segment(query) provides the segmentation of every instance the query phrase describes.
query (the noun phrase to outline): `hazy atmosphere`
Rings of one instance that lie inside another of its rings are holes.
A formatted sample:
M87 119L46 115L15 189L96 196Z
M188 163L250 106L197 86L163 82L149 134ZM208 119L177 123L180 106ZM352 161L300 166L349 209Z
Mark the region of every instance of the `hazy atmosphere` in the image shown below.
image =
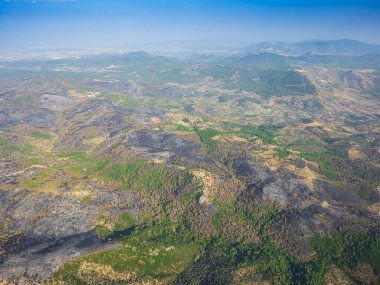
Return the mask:
M374 43L380 43L379 33L380 19L380 1L346 0L319 1L313 0L307 1L293 0L289 1L261 0L252 1L244 0L223 0L219 1L207 0L165 0L129 1L113 0L109 1L95 0L0 0L0 34L1 48L15 49L37 47L68 47L72 48L93 47L109 47L138 48L140 44L174 41L185 41L194 45L208 45L215 44L221 47L227 47L264 41L296 41L312 39L334 39L349 38Z

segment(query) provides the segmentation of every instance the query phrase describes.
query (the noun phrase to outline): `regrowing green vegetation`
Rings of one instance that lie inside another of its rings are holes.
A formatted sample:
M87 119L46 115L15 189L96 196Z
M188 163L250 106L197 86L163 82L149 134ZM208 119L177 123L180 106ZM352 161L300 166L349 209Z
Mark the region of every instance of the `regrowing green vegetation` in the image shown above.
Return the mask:
M201 196L201 191L202 185L198 185L191 187L191 188L188 192L184 193L181 197L181 202L185 204L189 204L190 203L193 201L199 201L199 199Z
M207 128L203 130L199 129L198 127L194 127L195 132L196 132L200 139L200 141L208 146L210 150L216 150L217 146L218 146L218 142L215 140L213 138L218 135L222 133L221 132L215 129L211 128Z
M227 204L219 204L219 210L213 218L212 222L218 232L221 232L223 226L222 221L223 216L232 216L248 225L259 235L263 234L264 230L268 228L271 223L276 223L279 225L282 221L282 215L281 208L275 203L266 205L256 204L251 205L251 207L247 208L243 208L236 202L234 203L232 202Z
M162 167L144 162L134 162L136 163L116 164L103 168L102 173L106 179L118 182L122 188L134 191L147 191L145 192L163 191L189 183L192 179L192 177L189 173L185 173L170 171Z
M262 130L253 126L242 126L239 132L240 134L245 135L251 136L255 136L263 140L263 142L268 144L272 144L275 142L274 137L274 135L265 130Z
M192 132L194 131L193 128L181 125L182 124L174 124L175 128L176 126L177 131L182 132Z
M123 235L125 235L132 232L133 231L136 224L136 220L135 219L130 213L126 211L119 214L119 216L114 220L108 219L110 218L103 217L103 224L105 223L104 222L109 224L113 226L112 229L103 225L97 225L96 227L96 231L99 237L103 238L104 239L111 239L115 237L119 237Z
M47 140L51 138L51 135L49 134L38 131L34 132L30 135L33 137L39 139L43 139Z
M67 283L74 284L90 284L95 280L100 284L104 284L112 282L131 282L135 281L146 282L152 280L152 278L160 280L169 278L174 279L176 275L192 263L199 253L197 245L192 243L167 245L153 241L143 241L131 238L127 241L120 244L117 249L104 250L98 253L93 254L80 260L74 261L67 264L55 274L55 280L63 280Z
M73 160L82 163L87 169L86 173L89 174L94 173L99 174L107 181L117 183L118 186L125 190L150 192L159 191L166 191L166 190L185 185L191 182L193 178L189 172L185 172L170 170L160 165L149 163L146 161L140 160L128 162L121 164L113 163L109 160L97 159L83 152L72 152L67 155Z
M361 262L370 264L375 271L380 271L380 239L361 233L353 229L347 229L336 233L330 237L321 237L319 234L312 239L311 244L315 250L319 261L326 264L334 264L340 267L347 267L352 268L356 266Z
M234 134L238 136L248 138L253 136L257 137L262 140L265 144L275 144L276 142L275 138L276 136L273 130L268 129L266 126L259 126L259 127L248 125L240 125L224 122L222 125L225 130L226 133L230 134ZM240 129L238 131L234 130L236 129Z
M284 146L276 148L275 149L277 152L278 153L274 155L278 157L280 157L278 158L282 160L285 159L291 154L289 150Z
M66 263L55 275L55 280L63 280L72 284L89 284L89 278L106 281L123 281L128 277L128 281L137 280L144 281L149 276L161 280L168 278L175 284L223 284L231 282L235 270L246 268L251 268L244 271L243 280L253 282L271 281L275 284L323 284L325 274L332 265L337 266L352 278L357 278L349 273L349 268L354 268L362 262L370 264L375 271L379 272L380 248L380 239L366 235L352 229L338 231L330 237L315 236L310 243L316 253L310 261L301 261L281 249L263 235L261 244L248 244L231 241L222 237L218 238L204 239L194 234L186 223L165 221L149 225L136 226L132 217L127 214L122 214L120 219L126 223L115 228L122 230L129 227L131 231L121 237L115 236L121 244L115 249L104 250ZM269 206L257 219L271 220L270 214L275 208ZM214 220L214 225L220 223ZM219 213L215 219L219 220Z
M332 180L338 180L339 176L337 172L334 168L329 160L332 158L341 159L346 159L347 157L348 156L340 151L312 151L306 152L302 151L300 155L302 157L308 160L317 162L319 165L318 172L328 178Z
M20 153L27 153L32 151L33 147L30 145L19 146L13 143L6 139L0 138L0 158L8 158L12 156L14 154L19 152Z
M19 149L18 147L10 143L8 140L0 138L0 149L1 157L4 158L8 157L13 153L18 151Z

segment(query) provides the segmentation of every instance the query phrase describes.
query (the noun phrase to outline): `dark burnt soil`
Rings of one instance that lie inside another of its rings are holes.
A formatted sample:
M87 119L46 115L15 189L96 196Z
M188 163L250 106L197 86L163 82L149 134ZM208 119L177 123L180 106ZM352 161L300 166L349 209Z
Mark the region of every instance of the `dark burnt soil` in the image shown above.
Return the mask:
M32 192L24 190L0 191L0 214L2 225L2 248L3 252L1 264L0 278L15 281L19 278L27 276L38 276L37 280L41 280L50 275L55 268L65 260L104 247L104 242L95 235L92 224L96 214L96 207L84 204L65 196L53 196L49 194Z
M129 116L128 112L116 106L112 101L106 100L93 100L78 105L74 108L68 111L67 114L60 127L60 131L62 132L61 141L56 145L56 149L86 148L85 140L88 140L92 138L108 136L111 139L125 132L132 127L133 120Z
M165 111L153 109L123 108L118 107L115 103L109 100L92 100L79 104L67 112L66 116L62 122L58 131L61 133L62 140L56 145L56 149L63 149L84 148L88 147L84 141L99 137L107 137L108 141L125 134L137 125L151 122L149 118L153 116L164 119L165 115Z
M95 90L113 92L119 92L125 94L133 94L135 95L140 93L142 88L138 85L134 83L129 82L111 81L97 81L93 80L88 82L85 84Z
M54 94L43 94L42 96L41 94L40 102L42 103L42 107L48 109L52 111L62 111L72 106L75 102L74 100L68 97L56 95Z
M93 81L86 82L86 85L97 91L116 92L123 94L127 96L129 95L140 96L149 96L174 97L179 97L183 96L183 91L179 87L173 86L168 85L163 87L143 86L131 82L115 81Z
M287 171L276 171L266 170L249 157L244 157L236 160L233 165L233 168L235 172L247 186L245 191L242 192L240 199L248 203L258 199L261 200L279 202L280 204L287 205L294 207L303 205L307 201L311 194L310 189L303 183L301 178Z
M47 109L33 107L31 106L0 106L0 128L4 128L11 127L16 125L23 124L29 125L38 128L51 128L56 126L57 118L54 112Z
M167 120L165 111L155 109L121 108L114 102L104 99L88 100L72 106L73 100L64 96L44 94L41 98L41 107L9 105L0 107L0 128L8 128L22 124L54 131L58 136L54 150L90 150L95 144L100 153L124 154L132 152L143 158L163 160L172 170L179 166L201 168L218 175L214 182L218 192L216 196L221 202L236 198L236 206L242 209L249 209L258 204L263 205L275 204L281 207L284 221L272 223L266 231L280 245L298 256L305 257L311 252L307 242L315 233L330 234L339 227L348 224L359 227L362 221L378 222L378 218L368 213L368 206L380 200L380 195L376 189L357 186L361 180L373 180L379 175L378 170L359 160L347 167L345 159L330 162L343 169L341 173L347 178L341 184L320 180L314 181L313 191L304 183L302 178L286 170L273 171L265 168L246 151L243 145L225 146L220 141L220 149L214 152L205 152L199 144L171 133L149 129L152 117L158 117L163 121ZM21 179L30 180L38 174L38 170L24 169L21 163L11 160L3 160L0 164L0 277L15 282L29 278L36 282L50 276L54 270L66 260L86 253L113 245L100 239L94 231L95 221L103 210L113 219L126 210L139 220L148 215L154 222L162 217L162 203L168 206L167 213L173 220L183 219L189 222L195 231L209 237L217 235L217 230L213 224L213 219L220 209L215 203L200 203L198 198L186 203L178 202L189 192L194 184L178 189L168 189L160 193L133 193L111 186L108 190L101 182L79 181L95 194L93 200L84 202L74 196L68 183L63 183L59 193L26 190L18 184ZM258 238L252 229L232 217L225 217L222 232L225 236L238 241L257 242ZM123 83L97 82L94 87L110 91L137 92L147 93L161 92L167 96L181 96L180 90L168 86L159 90ZM203 258L182 274L185 281L190 279L194 271L199 271L202 266L222 266L218 260L211 260L213 256ZM63 170L56 174L56 179L73 181ZM363 176L358 176L357 169L365 170ZM300 167L306 166L301 160L296 164ZM15 142L19 140L16 136L9 141ZM218 276L212 276L210 280L218 280ZM375 152L376 148L372 146L371 151Z
M369 220L376 223L380 226L378 218L368 212L367 208L369 205L367 201L359 197L356 185L334 183L322 180L314 180L315 189L311 190L308 186L304 184L301 178L294 174L287 171L274 171L266 170L259 165L251 157L244 157L235 160L233 167L235 172L241 180L245 183L246 187L240 194L238 198L238 203L244 208L249 208L251 204L259 202L264 204L275 202L282 206L284 210L284 223L272 225L271 232L281 245L288 249L296 255L302 257L308 256L311 250L308 244L308 240L317 233L330 234L340 227L348 225L360 227L361 223L365 220ZM377 199L378 193L372 193L373 199Z
M144 157L155 157L165 159L167 162L172 163L181 164L186 166L197 165L214 165L213 161L205 156L199 155L200 150L200 146L194 142L184 139L172 134L160 131L146 130L138 130L130 132L124 141L123 141L126 147L137 152Z
M0 191L0 248L1 252L0 257L0 279L24 282L29 278L35 281L41 281L50 276L54 270L66 260L93 251L114 246L114 242L107 242L99 238L94 229L94 221L98 216L101 208L107 207L110 216L117 216L122 212L128 211L134 216L138 215L139 211L147 213L149 205L141 201L141 197L136 193L98 188L90 183L88 187L97 192L96 198L91 202L81 202L69 194L72 189L67 189L67 194L60 195L16 189L9 191Z

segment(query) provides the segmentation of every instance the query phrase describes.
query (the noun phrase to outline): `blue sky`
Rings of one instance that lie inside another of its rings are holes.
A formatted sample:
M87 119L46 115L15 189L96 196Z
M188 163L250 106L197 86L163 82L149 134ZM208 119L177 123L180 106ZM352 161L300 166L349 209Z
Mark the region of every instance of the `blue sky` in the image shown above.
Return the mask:
M267 41L296 41L308 39L328 39L349 38L380 44L380 0L351 0L347 1L339 0L302 0L281 1L277 0L258 0L254 1L242 0L131 0L0 0L0 40L2 47L12 48L57 46L62 47L94 47L115 46L178 40L210 41L214 40L223 41L233 44Z

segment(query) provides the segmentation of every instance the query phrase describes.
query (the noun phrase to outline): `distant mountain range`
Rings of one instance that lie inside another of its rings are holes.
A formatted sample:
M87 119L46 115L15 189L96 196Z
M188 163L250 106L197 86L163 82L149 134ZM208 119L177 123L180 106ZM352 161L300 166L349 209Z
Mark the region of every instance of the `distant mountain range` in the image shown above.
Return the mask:
M329 55L359 55L371 53L380 53L380 45L370 44L354 40L344 39L340 39L338 40L309 40L295 43L279 42L265 42L251 45L243 49L244 52L261 53L266 52L283 54L290 55L302 55L310 53L312 54Z
M26 59L62 59L114 54L125 55L129 53L128 58L132 60L140 59L152 55L157 55L205 61L219 60L224 57L229 58L231 57L246 62L247 60L257 65L266 63L269 61L271 65L288 63L293 60L300 60L308 62L332 64L333 63L347 64L347 57L358 57L365 56L365 58L357 59L361 62L365 59L369 66L373 66L372 58L376 61L377 67L380 55L380 45L371 44L354 40L344 39L337 40L309 40L298 42L291 42L269 41L254 44L246 45L219 40L207 40L201 41L189 40L169 41L163 42L98 48L94 47L90 47L79 49L67 47L47 48L29 48L17 50L3 50L0 46L0 61L14 61Z

